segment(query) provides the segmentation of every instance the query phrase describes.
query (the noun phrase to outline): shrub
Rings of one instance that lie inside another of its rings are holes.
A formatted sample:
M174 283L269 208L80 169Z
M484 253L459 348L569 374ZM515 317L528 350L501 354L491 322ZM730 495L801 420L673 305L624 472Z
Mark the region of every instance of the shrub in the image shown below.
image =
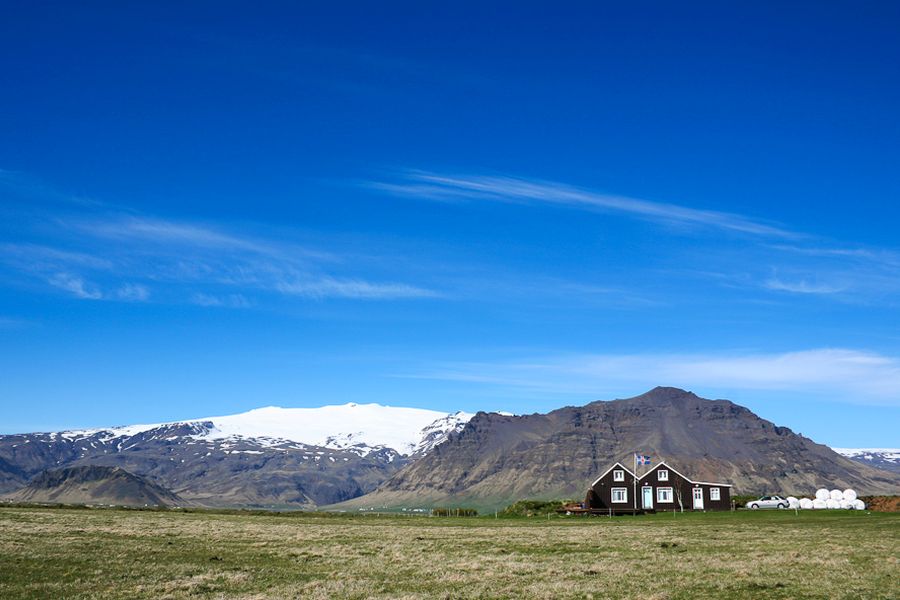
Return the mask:
M433 516L446 517L474 517L478 515L478 510L471 508L446 508L442 507L432 509L431 513Z
M735 495L731 497L736 508L745 508L747 503L755 500L759 499L760 495Z
M520 500L505 508L500 514L504 516L525 516L529 517L539 515L544 515L548 513L553 513L564 508L566 504L572 503L575 501L563 500Z

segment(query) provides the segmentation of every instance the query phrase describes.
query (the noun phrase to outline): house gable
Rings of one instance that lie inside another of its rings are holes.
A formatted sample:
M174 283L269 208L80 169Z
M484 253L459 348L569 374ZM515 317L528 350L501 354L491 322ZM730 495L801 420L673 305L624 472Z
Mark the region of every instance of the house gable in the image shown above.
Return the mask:
M624 509L631 510L635 505L635 483L637 479L632 471L626 467L620 462L616 462L594 481L588 491L585 504L591 508L612 509L620 510ZM616 479L617 472L621 472L621 479Z
M713 482L704 482L692 480L669 465L665 461L661 461L646 473L637 478L639 483L652 479L657 480L659 479L655 475L660 468L670 471L669 481L673 481L672 474L674 474L683 480L693 485L702 485L716 487L726 487L731 488L732 484Z
M616 462L610 467L591 484L591 488L595 486L609 474L615 469L621 469L625 471L626 475L631 477L633 479L637 478L633 472L619 462ZM625 480L628 480L627 476Z

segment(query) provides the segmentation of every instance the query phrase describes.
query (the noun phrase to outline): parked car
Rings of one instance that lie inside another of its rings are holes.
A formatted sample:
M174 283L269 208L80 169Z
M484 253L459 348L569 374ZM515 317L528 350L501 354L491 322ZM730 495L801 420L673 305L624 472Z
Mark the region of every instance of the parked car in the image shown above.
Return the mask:
M776 495L771 496L765 496L755 500L751 501L746 504L747 508L754 509L772 508L785 509L789 507L789 501L783 497Z

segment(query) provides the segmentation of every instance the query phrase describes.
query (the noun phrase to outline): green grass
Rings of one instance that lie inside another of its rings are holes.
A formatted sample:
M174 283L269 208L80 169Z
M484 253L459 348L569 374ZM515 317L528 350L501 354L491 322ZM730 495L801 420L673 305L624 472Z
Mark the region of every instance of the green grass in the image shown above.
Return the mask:
M302 514L298 515L31 508L0 508L0 598L477 598L898 598L898 555L900 551L900 515L854 511L783 511L602 517L446 518Z

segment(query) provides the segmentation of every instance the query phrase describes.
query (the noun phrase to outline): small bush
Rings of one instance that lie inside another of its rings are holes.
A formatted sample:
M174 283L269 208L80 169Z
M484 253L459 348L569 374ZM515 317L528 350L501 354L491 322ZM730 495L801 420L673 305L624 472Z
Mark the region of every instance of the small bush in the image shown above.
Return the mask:
M736 508L745 508L747 503L755 500L759 499L760 495L735 495L737 496L732 496L732 500Z
M445 508L436 508L432 509L431 513L433 516L446 517L476 517L478 514L478 510L471 508Z
M525 516L529 517L551 513L564 509L565 505L573 503L573 501L567 500L552 500L548 501L542 500L521 500L505 508L500 514L504 516Z

